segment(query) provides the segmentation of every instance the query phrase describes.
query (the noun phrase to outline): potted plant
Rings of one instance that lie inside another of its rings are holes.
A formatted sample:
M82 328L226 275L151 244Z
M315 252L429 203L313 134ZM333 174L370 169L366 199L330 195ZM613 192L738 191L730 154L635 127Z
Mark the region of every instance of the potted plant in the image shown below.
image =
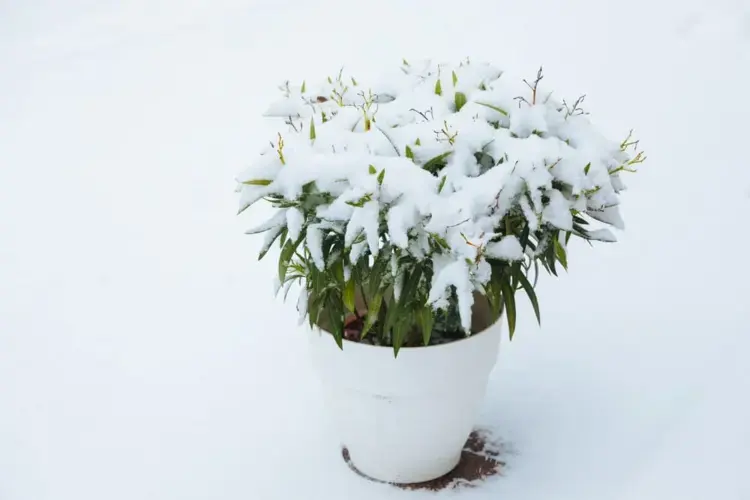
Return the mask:
M407 61L372 87L340 74L317 85L282 86L283 98L271 105L266 115L284 119L284 128L237 180L241 212L261 199L271 203L276 212L269 220L247 233L265 233L260 258L278 241L278 286L286 294L293 285L301 288L297 305L301 320L308 320L313 358L321 376L329 408L353 463L363 474L379 480L400 483L424 482L447 473L456 465L483 398L487 380L497 356L502 314L512 340L516 322L516 291L524 291L540 320L535 287L540 267L554 275L566 265L569 238L613 242L615 237L605 226L623 227L618 194L625 188L619 176L646 159L630 137L618 144L598 134L581 107L583 99L558 101L542 88L542 69L532 81L510 79L493 65L466 60L454 65Z

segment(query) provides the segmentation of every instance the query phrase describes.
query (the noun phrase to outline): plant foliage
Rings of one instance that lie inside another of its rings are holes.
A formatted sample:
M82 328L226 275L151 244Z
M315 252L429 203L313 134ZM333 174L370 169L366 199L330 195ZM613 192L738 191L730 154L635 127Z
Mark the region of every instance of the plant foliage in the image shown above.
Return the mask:
M568 243L572 236L588 241L615 241L614 235L600 224L623 228L619 210L619 194L624 188L619 174L632 171L646 158L630 135L619 144L605 139L593 128L581 106L583 96L570 105L543 92L541 68L533 81L510 80L492 65L464 61L457 65L437 65L429 61L405 64L376 91L340 74L316 86L303 81L301 87L281 86L285 97L272 105L266 115L285 118L286 130L279 131L255 163L239 176L240 212L262 199L277 209L273 217L248 233L265 233L260 259L278 242L278 282L287 293L293 284L301 287L298 309L311 325L325 323L340 346L347 339L399 348L451 341L472 333L472 308L476 299L487 301L495 320L504 314L511 339L516 329L516 292L523 291L540 323L540 309L535 289L540 268L553 275L568 267ZM348 323L353 318L359 324L353 335Z

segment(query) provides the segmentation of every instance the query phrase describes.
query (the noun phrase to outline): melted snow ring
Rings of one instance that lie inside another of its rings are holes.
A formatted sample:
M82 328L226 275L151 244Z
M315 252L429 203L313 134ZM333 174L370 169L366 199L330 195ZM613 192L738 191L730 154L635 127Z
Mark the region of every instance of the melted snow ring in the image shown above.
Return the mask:
M360 472L352 462L347 447L342 447L342 455L349 468L362 477L372 481L391 485L408 490L417 490L438 491L477 487L486 479L493 476L501 476L506 463L499 458L506 452L505 447L499 442L493 440L490 432L485 430L477 430L472 432L462 452L461 460L455 469L443 476L427 482L408 484L389 483L372 478Z

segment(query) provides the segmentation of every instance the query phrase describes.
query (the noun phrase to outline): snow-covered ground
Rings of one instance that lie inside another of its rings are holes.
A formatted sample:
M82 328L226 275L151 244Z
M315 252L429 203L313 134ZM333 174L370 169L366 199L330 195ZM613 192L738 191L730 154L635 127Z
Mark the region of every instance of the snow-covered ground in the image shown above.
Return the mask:
M242 235L261 212L237 218L233 179L267 138L259 116L284 79L320 78L345 64L361 76L405 58L487 59L517 75L532 76L542 63L547 82L568 98L584 93L593 120L613 139L634 128L649 156L640 173L628 177L623 209L627 228L616 245L579 246L569 255L571 274L541 281L542 329L525 302L514 342L504 342L480 422L513 448L504 477L458 494L460 499L750 499L750 433L750 291L747 261L750 166L747 146L750 76L750 5L746 0L516 1L212 1L147 0L120 2L30 0L0 3L0 500L238 499L281 500L424 498L433 496L372 484L351 473L342 462L327 424L293 305L272 299L273 262L254 260L260 239Z

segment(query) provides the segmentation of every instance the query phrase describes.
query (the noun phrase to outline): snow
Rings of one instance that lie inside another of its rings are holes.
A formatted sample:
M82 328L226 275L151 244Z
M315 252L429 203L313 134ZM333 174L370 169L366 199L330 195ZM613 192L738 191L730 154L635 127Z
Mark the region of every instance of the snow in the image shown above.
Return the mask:
M515 236L509 235L511 236L505 236L498 242L487 245L486 252L489 256L508 261L521 260L523 259L523 248L518 240Z
M322 246L323 242L323 229L320 224L311 224L308 228L306 234L306 240L308 249L309 249L312 260L318 270L325 270L325 265ZM356 261L356 258L351 260Z
M445 262L441 259L436 259L435 264L435 271L432 285L428 299L428 304L436 304L440 307L446 307L447 298L445 291L452 287L454 288L458 297L468 297L468 300L459 300L459 311L462 326L467 335L471 332L471 308L473 304L473 293L474 288L469 278L470 273L469 266L466 261L460 260L456 260Z
M550 200L543 210L542 217L544 221L548 222L556 227L567 230L572 230L572 223L571 204L563 195L560 191L553 189L547 192Z
M286 217L286 226L288 230L288 235L291 240L295 241L299 238L305 221L303 212L296 208L291 208L289 209L280 209L285 211Z
M257 263L262 238L242 234L274 214L258 204L238 217L232 179L273 137L257 119L279 95L276 86L289 77L292 89L327 72L334 78L342 63L360 82L376 80L405 56L416 67L420 53L450 60L494 60L519 86L502 95L487 92L486 102L509 108L542 63L546 91L569 102L583 92L591 119L608 137L621 138L634 126L650 157L637 174L621 175L630 188L620 194L627 227L614 245L569 242L569 273L540 278L541 329L523 295L518 299L518 326L512 343L504 339L479 422L512 448L503 478L448 496L463 499L743 499L750 498L747 376L749 270L730 258L712 259L708 271L695 258L715 254L715 235L727 235L735 245L747 244L750 174L743 166L747 104L740 96L727 105L713 98L727 88L750 88L750 41L743 2L690 0L679 5L636 0L625 10L594 1L490 3L468 0L460 4L383 1L361 22L361 6L344 1L249 3L225 1L38 2L5 2L0 8L0 56L6 77L0 82L0 500L177 499L326 499L435 498L432 494L399 491L359 479L342 463L308 357L294 302L273 298L274 257ZM500 119L498 112L467 103L466 111ZM402 175L388 165L383 188ZM446 96L452 88L450 74L441 75ZM446 182L446 200L453 195L453 182Z

